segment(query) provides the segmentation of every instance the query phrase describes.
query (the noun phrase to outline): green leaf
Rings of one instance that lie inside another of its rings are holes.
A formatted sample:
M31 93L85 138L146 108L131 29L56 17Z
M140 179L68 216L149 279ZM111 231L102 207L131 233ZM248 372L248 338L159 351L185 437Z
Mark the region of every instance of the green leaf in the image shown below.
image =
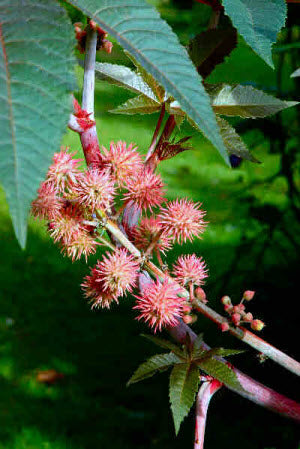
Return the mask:
M201 358L203 359L215 357L215 356L220 357L227 357L233 355L240 354L245 352L244 350L240 350L221 348L222 347L218 348L214 348L207 351L205 351L205 352Z
M142 0L67 0L72 4L77 7L90 17L118 41L121 46L132 55L141 66L155 78L159 85L163 86L165 90L179 102L182 108L187 114L198 126L204 134L218 149L225 160L229 164L228 156L217 127L216 119L210 104L210 100L202 84L201 79L183 47L179 43L178 39L166 22L162 20L153 6Z
M142 334L142 338L143 337L162 348L171 350L173 353L180 357L184 356L182 351L177 345L172 342L168 340L164 339L151 335Z
M136 59L129 53L125 51L125 52L137 68L137 69L143 80L149 87L154 94L156 99L161 103L165 101L165 90L148 71L144 69L142 65L138 63Z
M136 93L141 94L153 100L157 100L156 99L155 95L151 89L141 76L132 70L127 67L120 65L115 64L103 63L96 62L95 70L95 74L97 79L109 82L111 84L116 85L120 87L125 88Z
M22 248L26 247L27 219L30 204L35 196L40 181L44 178L54 152L59 149L61 138L65 131L71 107L70 92L75 89L73 49L74 45L73 29L64 9L55 0L0 0L0 64L1 72L0 85L1 107L0 136L0 180L4 186L16 235Z
M291 78L299 77L300 75L300 68L296 69L291 75Z
M197 365L205 372L210 376L214 377L221 382L239 391L243 391L243 389L237 378L237 377L233 370L228 367L225 363L220 361L213 358L205 358L202 360L197 361Z
M177 363L180 363L180 359L172 353L167 353L165 354L160 354L150 357L145 363L141 364L132 376L128 382L127 386L153 376L157 371L163 371L167 369L171 366Z
M278 32L284 27L287 14L287 8L285 0L223 0L223 4L226 13L231 19L234 25L250 47L269 65L274 68L271 51L272 49L272 44L276 41Z
M217 117L217 120L224 143L230 156L232 154L255 163L260 163L250 152L246 145L243 141L239 135L235 130L227 121L220 117Z
M284 101L271 96L260 90L256 89L251 86L234 85L222 84L207 84L206 87L211 97L213 107L214 111L218 114L230 116L239 116L245 118L259 118L268 116L276 113L286 108L294 106L299 103L292 101Z
M182 421L188 414L194 402L196 394L198 390L200 379L199 370L197 366L193 364L191 365L187 363L175 365L170 376L169 393L176 435L177 435Z
M149 98L143 95L138 96L133 98L120 105L115 109L108 111L114 113L119 113L132 115L135 114L151 114L160 111L161 107L160 103Z
M193 345L192 358L194 359L198 357L200 357L207 352L203 347L203 333L202 333L200 334L199 334L193 343Z
M220 29L213 29L204 31L191 40L189 44L189 54L198 71L204 79L213 71L216 66L224 61L225 57L229 55L236 46L237 42L237 33L235 28L231 27L230 28Z

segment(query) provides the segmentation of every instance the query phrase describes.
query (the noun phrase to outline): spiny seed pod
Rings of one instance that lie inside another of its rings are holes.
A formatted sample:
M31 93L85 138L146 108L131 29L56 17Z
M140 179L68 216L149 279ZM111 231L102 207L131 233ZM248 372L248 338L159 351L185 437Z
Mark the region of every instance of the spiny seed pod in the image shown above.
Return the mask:
M256 319L251 322L251 328L256 331L261 331L265 326L264 322L263 322L260 320Z
M255 291L248 290L244 292L243 295L243 299L247 301L248 301L252 300L255 294Z

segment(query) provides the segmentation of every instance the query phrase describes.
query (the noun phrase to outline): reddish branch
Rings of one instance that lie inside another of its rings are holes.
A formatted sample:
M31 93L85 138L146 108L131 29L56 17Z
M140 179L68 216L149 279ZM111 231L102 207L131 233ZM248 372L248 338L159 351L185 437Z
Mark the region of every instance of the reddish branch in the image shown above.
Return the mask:
M214 379L211 381L205 381L201 386L197 395L196 404L195 434L194 449L203 449L206 423L208 407L211 399L214 394L221 388L222 384L218 380Z

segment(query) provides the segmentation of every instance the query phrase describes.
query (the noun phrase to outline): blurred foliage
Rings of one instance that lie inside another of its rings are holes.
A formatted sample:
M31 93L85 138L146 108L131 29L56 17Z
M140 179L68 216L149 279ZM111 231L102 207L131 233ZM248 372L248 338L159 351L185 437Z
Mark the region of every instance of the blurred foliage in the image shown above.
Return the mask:
M82 298L79 285L88 270L84 262L72 263L60 255L41 223L31 220L27 250L21 253L14 236L4 199L1 192L0 213L1 244L0 289L0 449L86 449L173 448L192 447L193 417L185 421L177 439L173 435L172 420L168 405L167 376L160 376L126 390L126 382L138 364L155 353L152 345L137 336L146 328L135 321L130 298L110 311L91 311ZM185 123L177 136L192 135L193 151L183 153L172 160L162 163L160 170L168 188L168 197L187 196L204 204L210 224L202 240L182 247L183 253L196 252L205 258L211 271L206 290L211 305L220 311L219 296L229 294L237 301L245 289L257 290L256 298L249 309L268 324L262 336L292 356L300 356L297 334L298 318L293 301L298 288L299 218L299 109L293 108L267 120L248 121L232 120L257 158L263 162L260 166L245 162L235 169L228 169L208 142ZM223 389L212 401L207 429L206 447L256 449L296 449L298 445L298 430L296 424L258 407L246 400ZM300 27L295 25L300 6L291 5L287 29L282 32L274 52L275 73L240 40L232 55L209 76L208 82L240 82L254 85L285 100L299 100L299 78L289 79L290 75L300 64L296 43L300 40ZM157 116L139 116L131 119L106 112L131 97L126 91L98 82L96 90L96 116L101 144L108 145L111 140L135 141L142 152L146 152L157 120ZM269 361L260 364L254 352L250 350L236 362L240 368L279 391L296 399L298 388L294 377ZM195 3L191 9L176 10L173 2L160 2L161 13L178 33L183 43L204 28L209 16L209 8ZM197 332L204 332L207 341L215 346L242 347L230 337L217 332L215 325L200 317L194 327ZM37 370L55 369L66 376L51 387L36 381ZM111 57L100 53L97 60L131 64L116 44ZM78 136L68 130L63 143L75 151L80 145ZM176 247L170 254L170 263L178 256L180 248ZM82 78L82 71L78 68L78 78Z

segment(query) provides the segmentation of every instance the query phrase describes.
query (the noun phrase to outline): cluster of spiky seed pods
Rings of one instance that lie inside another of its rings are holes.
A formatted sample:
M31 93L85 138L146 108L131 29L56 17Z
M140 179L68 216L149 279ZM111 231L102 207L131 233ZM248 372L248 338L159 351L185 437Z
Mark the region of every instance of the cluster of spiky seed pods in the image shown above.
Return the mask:
M61 248L63 253L75 260L83 257L87 260L90 255L95 253L99 245L106 245L112 249L106 252L91 270L82 285L85 296L93 307L109 307L138 286L140 290L135 296L137 301L134 307L138 312L138 318L148 323L155 331L167 326L175 326L181 317L186 322L192 322L191 312L193 295L196 294L205 301L205 294L201 287L207 275L205 262L194 254L179 257L170 274L162 259L175 243L183 243L201 235L205 229L204 213L199 204L188 199L166 200L164 184L160 175L155 173L145 164L136 148L123 142L112 143L109 148L102 148L100 163L87 169L80 168L81 160L76 158L65 149L54 155L53 162L48 171L47 177L38 190L38 196L32 204L32 212L34 216L47 220L50 235ZM115 243L106 232L100 217L104 214L112 221L141 252L142 257L138 258L129 253L127 249ZM166 279L151 279L146 283L140 282L144 260L155 256L166 274ZM182 292L183 287L190 290L190 300Z

